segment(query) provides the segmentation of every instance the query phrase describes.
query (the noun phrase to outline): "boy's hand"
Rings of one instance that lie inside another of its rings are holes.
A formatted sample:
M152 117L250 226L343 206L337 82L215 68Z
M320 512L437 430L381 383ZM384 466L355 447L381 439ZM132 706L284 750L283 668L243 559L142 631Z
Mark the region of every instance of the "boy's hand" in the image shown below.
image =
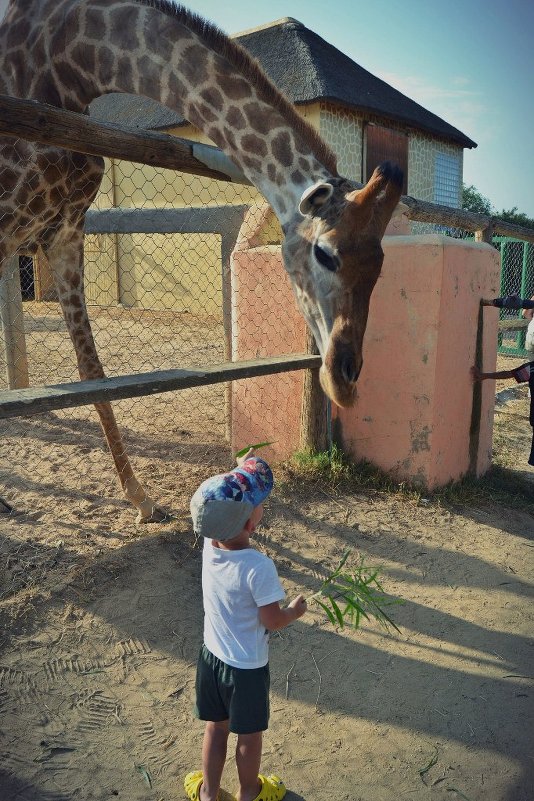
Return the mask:
M237 457L236 461L238 466L240 466L250 457L255 455L254 450L254 448L250 448L243 456Z
M307 610L307 603L303 595L300 594L288 604L288 608L294 609L295 619L300 618Z

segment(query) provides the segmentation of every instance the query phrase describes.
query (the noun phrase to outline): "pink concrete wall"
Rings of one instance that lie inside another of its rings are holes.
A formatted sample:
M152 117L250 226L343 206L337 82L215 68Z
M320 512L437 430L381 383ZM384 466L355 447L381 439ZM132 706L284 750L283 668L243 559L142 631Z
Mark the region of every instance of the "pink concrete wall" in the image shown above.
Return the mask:
M357 460L367 460L402 480L409 480L431 489L463 476L470 467L470 430L473 390L469 369L474 362L480 298L495 296L499 289L499 254L490 246L436 235L384 237L383 244L385 258L382 273L372 296L368 325L364 345L364 364L358 383L358 398L354 409L333 409L334 431L346 451ZM259 247L233 253L235 357L244 358L277 353L302 352L304 341L304 324L298 312L282 265L279 248ZM236 448L251 442L277 438L277 445L265 452L266 458L283 459L298 448L299 420L302 376L296 373L240 382L233 392L233 440ZM490 465L494 397L491 382L482 383L482 408L476 470L481 475ZM497 315L484 315L484 369L493 370L496 358ZM264 396L275 409L268 413L261 403ZM274 310L272 322L267 319L266 304ZM275 350L269 345L275 331ZM253 300L261 297L259 308Z
M268 356L305 352L305 323L298 312L287 274L282 263L280 247L270 245L235 251L232 255L231 283L232 287L232 357L234 361ZM299 436L300 403L303 385L303 370L275 375L237 381L232 383L232 448L234 452L251 443L275 440L275 444L260 451L266 459L282 460L298 448Z

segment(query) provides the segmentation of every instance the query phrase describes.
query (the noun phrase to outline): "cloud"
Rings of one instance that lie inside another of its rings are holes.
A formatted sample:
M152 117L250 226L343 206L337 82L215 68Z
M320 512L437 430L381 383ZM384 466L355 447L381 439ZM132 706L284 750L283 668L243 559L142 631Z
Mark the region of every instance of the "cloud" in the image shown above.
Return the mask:
M378 77L430 111L436 114L452 125L474 138L488 127L482 122L488 111L481 93L470 88L471 83L469 79L463 76L455 76L446 86L430 83L420 76L405 76L394 73L378 72Z

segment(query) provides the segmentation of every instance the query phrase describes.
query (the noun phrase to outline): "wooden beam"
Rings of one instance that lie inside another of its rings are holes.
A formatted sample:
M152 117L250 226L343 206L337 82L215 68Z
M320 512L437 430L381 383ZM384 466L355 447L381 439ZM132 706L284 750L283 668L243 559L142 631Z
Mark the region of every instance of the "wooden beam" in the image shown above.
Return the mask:
M196 143L170 135L94 121L86 115L61 109L29 100L24 100L0 95L0 134L91 155L114 158L177 170L221 180L250 183L227 156L215 147Z
M15 137L92 155L104 156L173 169L204 176L247 184L251 183L225 154L215 147L197 143L174 136L107 123L97 122L84 115L31 101L0 95L0 135ZM488 215L479 214L419 200L410 196L404 196L400 199L406 207L406 216L412 220L460 228L471 232L484 231L492 227L496 234L534 242L534 230L513 224Z
M193 368L159 371L33 388L0 392L0 419L21 416L30 416L53 410L142 396L264 375L319 367L321 363L320 357L306 354L290 354L247 361L221 363L203 368Z
M231 234L234 244L248 206L244 205L226 205L211 207L158 208L113 208L101 210L89 209L86 215L85 226L85 234L120 233L218 233L222 235Z
M19 260L18 256L14 256L5 262L0 277L0 319L3 331L7 383L10 390L25 388L29 386L29 376L24 324L24 319L20 279Z

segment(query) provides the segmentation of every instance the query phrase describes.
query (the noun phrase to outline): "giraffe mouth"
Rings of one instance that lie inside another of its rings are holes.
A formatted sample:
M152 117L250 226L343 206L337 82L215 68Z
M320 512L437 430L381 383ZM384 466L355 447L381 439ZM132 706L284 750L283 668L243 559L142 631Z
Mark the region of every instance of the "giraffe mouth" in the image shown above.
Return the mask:
M361 369L361 359L359 366L353 353L343 350L332 358L330 356L325 360L320 370L320 383L327 396L340 407L347 408L354 406L357 395L357 382Z

